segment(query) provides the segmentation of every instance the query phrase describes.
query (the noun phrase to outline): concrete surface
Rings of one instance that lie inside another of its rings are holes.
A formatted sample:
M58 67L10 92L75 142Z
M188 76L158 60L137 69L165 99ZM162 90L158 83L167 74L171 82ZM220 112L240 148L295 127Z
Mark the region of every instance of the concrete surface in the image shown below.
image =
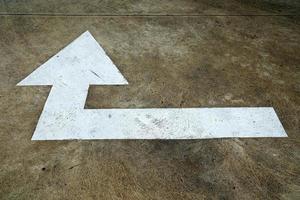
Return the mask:
M300 199L300 142L299 138L300 95L300 27L298 18L292 10L298 9L300 4L295 1L264 1L255 5L242 1L228 1L227 8L204 1L178 1L172 5L169 1L163 1L157 5L153 3L130 1L126 4L115 1L100 4L96 1L90 4L78 2L74 4L63 3L53 9L53 3L46 1L42 5L33 0L26 4L22 1L0 1L0 34L0 199ZM85 30L90 31L106 50L108 54L131 84L127 86L104 87L94 86L90 89L86 107L93 108L181 107L244 106L273 106L290 138L276 139L234 139L162 141L129 140L34 142L30 139L50 89L49 87L15 87L17 83ZM267 16L231 16L242 13L243 8L246 13L252 9L255 15L263 13ZM99 16L71 16L71 14L81 13L95 13ZM121 13L137 13L137 16L117 16ZM278 15L278 8L290 16ZM105 11L116 16L100 16ZM164 16L151 16L150 12L156 12ZM230 7L242 8L239 13ZM180 13L176 16L165 16L167 14ZM200 15L209 11L211 16ZM195 12L199 15L185 16ZM59 12L61 16L52 16Z
M300 6L298 0L216 0L212 1L208 0L175 0L171 1L165 0L154 0L150 1L144 0L128 0L124 1L112 0L91 0L87 1L79 0L53 0L49 1L33 0L0 0L0 14L37 14L41 15L45 14L58 15L136 15L144 14L142 15L183 15L225 15L253 15L257 14L266 15L297 15L300 11Z

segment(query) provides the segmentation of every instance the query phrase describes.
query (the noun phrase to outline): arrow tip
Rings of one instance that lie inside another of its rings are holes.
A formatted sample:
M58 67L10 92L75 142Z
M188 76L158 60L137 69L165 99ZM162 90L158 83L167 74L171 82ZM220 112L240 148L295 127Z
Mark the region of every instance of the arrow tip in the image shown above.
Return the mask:
M123 76L102 48L88 30L87 30L67 46L34 71L28 76L17 84L17 86L36 85L51 85L58 84L69 85L74 84L78 85L82 84L101 85L124 85L128 84L127 80Z

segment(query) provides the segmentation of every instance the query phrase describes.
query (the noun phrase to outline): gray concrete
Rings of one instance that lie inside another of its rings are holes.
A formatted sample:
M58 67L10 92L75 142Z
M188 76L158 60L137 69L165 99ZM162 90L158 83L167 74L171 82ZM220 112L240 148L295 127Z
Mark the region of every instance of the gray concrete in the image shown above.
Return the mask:
M1 15L0 21L0 199L299 199L300 183L300 139L299 135L300 99L300 45L300 25L294 16L100 16L75 16ZM90 31L101 44L129 82L128 86L91 87L86 107L91 108L183 107L268 106L274 107L290 138L276 139L229 139L181 141L134 141L62 141L36 142L30 141L31 137L49 91L50 87L14 87L18 82L79 35L86 30ZM37 6L37 0L27 4L17 1L1 1L0 6L1 13L45 13L80 14L89 12L88 7L96 14L146 13L202 13L225 14L236 13L229 9L202 1L179 1L173 4L163 1L160 6L143 2L133 9L133 2L123 3L114 2L99 5L96 1L90 4L66 4L53 10L49 2ZM267 3L254 6L238 1L228 1L233 7L243 8L245 12L263 13L273 15L277 13L277 4L273 7ZM295 3L292 9L298 9L300 5ZM104 7L111 7L108 11Z

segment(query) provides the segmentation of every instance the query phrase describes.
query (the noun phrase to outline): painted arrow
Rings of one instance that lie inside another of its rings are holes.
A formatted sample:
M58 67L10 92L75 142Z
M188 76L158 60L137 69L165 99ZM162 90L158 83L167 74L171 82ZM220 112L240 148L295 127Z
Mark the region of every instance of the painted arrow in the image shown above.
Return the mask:
M129 84L91 34L87 31L34 71L17 85L21 86L28 85L32 86L39 85L53 85L33 135L32 140L54 140L77 139L193 139L216 138L239 137L287 137L285 132L273 108L269 107L212 108L161 108L129 109L84 109L86 99L88 91L89 85L124 85Z

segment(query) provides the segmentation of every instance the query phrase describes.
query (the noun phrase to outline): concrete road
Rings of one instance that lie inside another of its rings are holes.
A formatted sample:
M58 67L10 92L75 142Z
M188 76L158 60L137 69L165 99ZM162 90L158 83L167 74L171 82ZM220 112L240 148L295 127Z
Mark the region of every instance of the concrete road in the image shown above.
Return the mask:
M229 0L223 1L193 0L157 1L72 1L10 1L0 0L0 187L0 199L165 199L300 199L300 67L300 26L299 21L300 3L296 1L267 0L259 1L241 1ZM84 141L45 141L35 142L30 140L51 87L16 87L16 84L49 58L86 30L90 31L105 50L129 82L129 86L92 86L85 107L90 108L196 107L261 106L273 106L288 134L288 138L189 140L126 140Z

